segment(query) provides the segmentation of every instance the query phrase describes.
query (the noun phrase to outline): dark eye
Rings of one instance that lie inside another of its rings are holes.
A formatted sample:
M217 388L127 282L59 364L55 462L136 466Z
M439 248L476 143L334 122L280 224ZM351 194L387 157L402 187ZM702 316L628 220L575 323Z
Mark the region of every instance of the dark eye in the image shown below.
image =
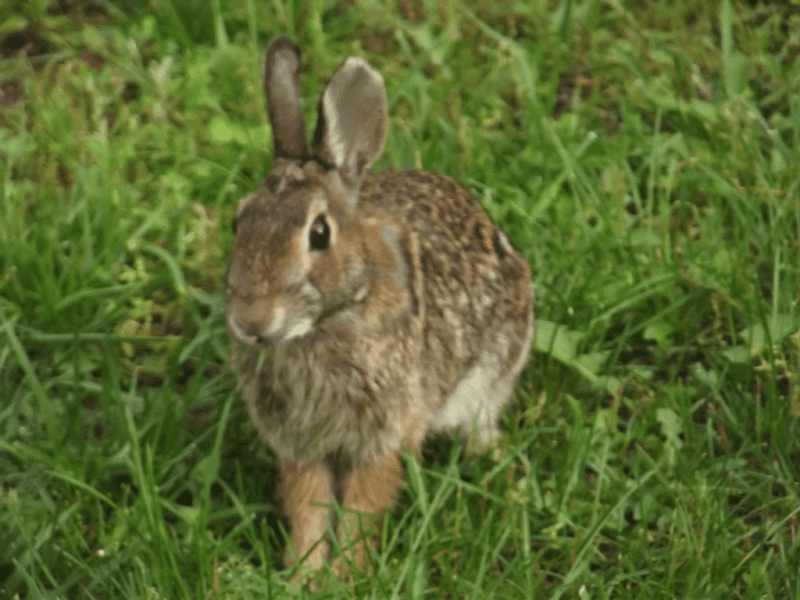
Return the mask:
M309 232L309 245L311 250L320 251L326 250L329 246L330 230L324 214L321 214L316 217L311 225Z

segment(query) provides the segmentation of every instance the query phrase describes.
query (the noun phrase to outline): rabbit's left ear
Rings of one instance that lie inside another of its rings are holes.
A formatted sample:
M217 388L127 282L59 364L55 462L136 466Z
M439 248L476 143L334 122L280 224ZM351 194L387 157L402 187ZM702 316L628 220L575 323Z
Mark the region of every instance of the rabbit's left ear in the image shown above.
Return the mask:
M274 153L277 158L304 159L308 157L306 130L300 108L298 77L300 66L299 51L292 41L285 37L278 37L271 42L265 54L263 73L264 90L266 95L269 120L272 127Z
M320 101L318 122L314 137L312 154L322 162L337 169L342 177L344 183L353 188L357 188L363 176L382 152L388 128L387 101L383 79L379 73L360 57L350 57L335 73L325 89Z

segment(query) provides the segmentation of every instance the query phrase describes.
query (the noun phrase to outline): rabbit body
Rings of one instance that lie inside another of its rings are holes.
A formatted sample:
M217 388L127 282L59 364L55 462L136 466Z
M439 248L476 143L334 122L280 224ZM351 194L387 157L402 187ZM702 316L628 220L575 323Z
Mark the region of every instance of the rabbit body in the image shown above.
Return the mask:
M416 452L428 430L458 428L485 444L495 435L498 414L510 397L517 378L528 359L533 331L533 295L528 265L465 188L446 176L414 171L366 172L382 150L388 122L383 80L365 61L351 58L338 70L323 93L318 126L311 149L306 146L305 129L298 107L298 52L288 39L280 37L271 44L265 59L265 83L276 158L264 185L239 203L236 222L236 239L227 276L228 296L227 319L233 345L232 354L251 419L281 461L282 495L293 536L286 560L321 567L328 549L323 539L331 517L323 505L335 499L351 510L379 515L392 501L403 474L397 451L404 445ZM341 537L358 539L356 525L340 522ZM356 563L363 557L363 542L355 542Z
M532 322L527 263L510 247L504 236L467 192L447 177L417 172L389 172L364 178L359 199L359 221L351 224L357 231L358 266L341 270L340 278L353 277L356 282L335 281L333 291L347 289L351 297L364 282L376 291L320 321L310 333L274 345L258 370L262 346L240 344L242 385L253 421L281 459L321 461L341 452L356 462L368 462L399 448L404 440L417 444L470 370L487 385L518 374L512 369L527 353ZM503 398L479 398L488 412L496 413L511 391L502 386ZM477 414L464 405L460 423L469 428ZM328 275L335 266L325 265L320 271Z

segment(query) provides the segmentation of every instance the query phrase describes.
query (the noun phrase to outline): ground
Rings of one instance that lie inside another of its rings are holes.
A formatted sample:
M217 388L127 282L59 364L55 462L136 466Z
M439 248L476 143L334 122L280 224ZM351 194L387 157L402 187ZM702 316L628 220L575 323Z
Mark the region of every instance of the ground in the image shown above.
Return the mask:
M255 598L305 595L280 564L285 532L275 492L275 458L259 443L229 371L222 282L236 201L257 186L272 162L260 80L260 56L273 35L290 35L302 49L305 118L314 123L316 98L333 70L349 55L363 56L381 71L387 83L391 124L386 149L376 168L421 168L444 172L470 188L529 261L537 293L536 347L503 423L499 453L467 457L461 444L441 436L429 441L419 462L406 458L407 483L396 510L383 521L383 544L371 559L371 573L323 583L317 595L333 598L800 598L800 59L800 5L794 2L599 1L451 0L256 2L38 0L0 6L0 598Z

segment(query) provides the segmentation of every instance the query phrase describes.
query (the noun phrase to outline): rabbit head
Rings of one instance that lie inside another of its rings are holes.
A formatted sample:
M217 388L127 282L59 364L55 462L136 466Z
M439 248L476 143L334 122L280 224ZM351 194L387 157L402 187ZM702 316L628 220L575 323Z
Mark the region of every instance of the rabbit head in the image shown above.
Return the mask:
M310 149L300 108L298 77L300 64L298 50L288 38L279 38L270 45L264 60L264 84L269 120L273 129L274 165L262 186L239 202L235 222L236 238L227 275L228 307L227 322L232 333L239 341L253 344L267 340L279 342L303 336L327 323L342 319L369 294L380 269L372 268L369 248L372 235L358 215L359 189L363 178L382 151L388 125L386 93L381 75L362 59L351 57L336 71L322 94L316 131ZM389 225L377 229L377 236L390 241L395 234ZM385 246L379 238L373 246Z

